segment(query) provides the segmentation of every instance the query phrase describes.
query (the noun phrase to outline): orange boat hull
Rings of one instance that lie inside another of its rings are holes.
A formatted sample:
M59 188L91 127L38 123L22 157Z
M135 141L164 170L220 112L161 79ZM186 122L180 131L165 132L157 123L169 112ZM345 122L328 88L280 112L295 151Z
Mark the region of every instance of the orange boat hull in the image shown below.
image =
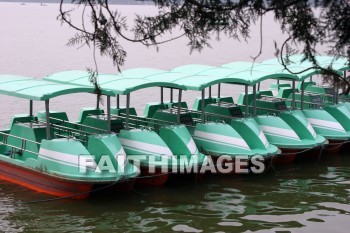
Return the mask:
M101 185L107 186L113 183L101 183L95 184L90 182L78 181L71 180L63 178L56 176L49 175L45 173L35 170L26 168L12 164L0 161L0 179L23 186L24 187L34 190L38 192L44 193L52 195L59 197L68 197L76 199L84 199L88 197L90 193L94 188L94 186L101 187Z

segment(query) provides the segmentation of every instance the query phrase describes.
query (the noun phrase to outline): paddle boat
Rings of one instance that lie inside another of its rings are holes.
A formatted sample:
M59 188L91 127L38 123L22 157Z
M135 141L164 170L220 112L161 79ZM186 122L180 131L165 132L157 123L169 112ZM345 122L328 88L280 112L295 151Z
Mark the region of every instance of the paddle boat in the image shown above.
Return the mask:
M295 56L291 59L296 63L290 65L289 69L297 74L299 81L299 88L285 84L271 84L270 89L278 91L277 97L284 99L293 99L293 94L296 101L295 104L297 108L298 106L314 128L317 133L329 140L328 150L331 152L336 152L340 150L342 145L348 142L350 138L350 112L346 103L337 103L337 91L333 88L328 87L322 89L324 90L324 94L306 91L305 87L311 84L305 80L323 72L319 69L311 69L312 65L310 62L295 62L300 60L300 56ZM263 62L262 64L265 65L271 69L280 69L282 68L277 59L272 59ZM328 67L329 63L322 62L323 66Z
M305 152L319 148L325 141L323 137L316 135L311 126L303 117L301 113L287 111L285 103L275 102L276 110L269 114L257 114L262 110L263 106L257 106L257 101L256 84L266 79L278 77L288 79L296 79L296 76L285 73L287 72L273 73L263 71L259 71L252 69L252 64L247 62L236 62L234 68L224 67L219 67L199 65L188 65L175 68L171 71L189 73L195 75L206 75L215 76L219 79L224 79L223 83L241 85L245 85L245 93L239 97L237 104L234 104L232 97L220 97L220 83L218 87L218 97L211 97L210 92L206 105L202 107L206 112L228 117L235 117L239 116L247 120L256 122L257 126L265 133L268 142L278 147L282 150L281 154L275 157L274 163L288 163L294 161L298 153L301 157L300 153ZM253 93L248 93L248 86L253 86ZM198 98L194 104L194 108L198 109ZM252 109L249 105L253 103ZM303 153L303 156L307 155Z
M130 107L130 96L132 92L145 88L154 87L177 89L179 92L178 101L181 105L181 99L182 91L187 89L183 86L161 80L152 81L144 79L141 74L147 73L152 74L158 73L158 70L149 69L139 73L135 70L125 71L117 75L111 75L101 74L97 76L101 90L108 92L111 91L113 96L116 96L117 107L113 108L107 107L116 121L122 121L122 127L115 127L113 121L109 123L101 118L99 114L92 116L87 116L83 124L95 127L103 128L103 125L111 124L111 128L120 128L117 132L120 140L130 160L134 163L138 163L141 170L141 177L136 181L144 184L155 185L163 185L168 179L170 174L176 176L177 173L185 173L189 174L200 173L200 169L202 165L207 163L207 157L200 153L186 127L180 123L180 115L174 114L176 121L163 121L151 119L148 115L155 109L150 107L146 116L137 116L135 108ZM86 72L76 71L67 71L58 73L45 77L45 79L57 82L67 83L76 85L91 86ZM126 95L126 107L120 106L120 95Z
M139 174L138 169L129 163L126 158L118 138L112 134L94 134L66 128L66 127L49 123L50 113L49 105L52 98L73 93L91 93L95 90L90 87L62 84L21 76L9 75L0 75L0 94L29 100L29 114L17 114L12 117L9 129L0 130L0 178L7 181L41 192L61 197L69 197L82 199L88 197L96 188L124 186L128 179L132 179ZM45 121L41 121L33 115L33 101L40 101L45 103Z

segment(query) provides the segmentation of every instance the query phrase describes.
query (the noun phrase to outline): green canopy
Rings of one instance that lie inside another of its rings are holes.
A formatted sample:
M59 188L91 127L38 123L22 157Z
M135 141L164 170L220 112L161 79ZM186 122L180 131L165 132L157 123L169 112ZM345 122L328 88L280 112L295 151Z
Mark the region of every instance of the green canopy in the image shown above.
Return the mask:
M223 67L232 69L236 70L240 70L240 71L252 69L256 67L258 65L260 65L260 63L244 62L241 61L237 62L233 62L227 63L221 66Z
M189 74L195 75L201 72L215 68L216 68L215 66L203 65L195 64L191 64L189 65L185 65L177 67L171 70L173 72L177 72Z
M316 56L317 60L320 62L321 66L326 68L329 67L337 71L341 71L350 70L350 65L349 61L345 58L344 57L336 58L329 56Z
M254 85L268 79L279 79L290 80L294 80L298 81L298 76L290 74L290 73L279 71L280 72L275 72L267 71L263 69L259 69L259 67L256 67L256 68L252 70L248 70L232 74L233 75L231 75L227 77L237 79L239 78L247 80L250 80L251 84L249 85Z
M124 71L117 75L98 74L98 81L103 93L110 95L110 91L114 94L122 94L124 95L143 88L152 87L166 87L187 90L187 89L200 91L207 87L220 83L227 82L233 82L234 79L230 78L202 75L194 75L177 72L147 68L138 68ZM82 71L64 71L46 77L43 79L61 83L72 84L85 86L89 86L93 85L88 81L89 73ZM250 84L250 83L242 79L236 79L243 83Z
M190 75L184 77L180 79L174 80L174 82L180 84L180 85L184 85L190 90L202 91L204 89L213 85L223 83L238 83L239 80L239 83L250 84L250 80L243 80L239 78L218 77L218 76L198 75Z
M98 83L101 89L103 94L110 95L115 95L119 94L124 95L137 90L150 87L166 87L186 90L186 87L169 81L161 77L157 78L150 78L163 73L167 73L167 71L154 69L144 68L138 68L125 71L117 75L103 74L99 74L97 77ZM88 72L80 71L65 71L48 76L43 79L56 82L69 84L73 84L85 86L92 86L88 78L89 76Z
M297 55L293 55L289 57L291 64L288 65L288 69L295 73L299 76L299 81L303 81L303 80L316 74L320 74L323 70L310 68L314 66L312 62L307 60L303 61L304 55L299 54ZM316 60L321 67L325 69L331 68L335 70L335 71L339 71L339 75L342 75L340 71L349 70L350 66L346 58L342 57L338 58L330 56L325 56L315 56ZM283 68L278 59L274 58L275 59L271 59L263 61L262 64L266 64L279 66Z
M225 68L230 68L234 73L227 77L240 77L251 80L252 84L253 85L267 79L275 79L294 80L298 81L299 80L298 76L292 74L286 70L280 65L270 64L253 63L247 62L234 62L228 63L221 66ZM235 72L242 68L247 68L240 72Z
M192 86L198 86L197 90L201 88L202 89L209 86L220 83L233 83L240 84L253 85L266 79L276 78L283 79L294 80L298 80L298 77L289 73L274 65L270 66L266 65L264 66L258 63L253 64L249 62L233 62L225 65L225 67L217 67L201 65L191 65L181 66L174 69L171 71L185 72L192 75L197 75L193 77L198 77L199 74L202 77L191 81L192 77L188 77L186 82L191 82ZM214 81L204 83L206 82L204 77L208 77L206 79L213 79ZM186 84L184 83L189 89L193 89Z
M124 78L143 78L151 76L156 74L165 73L169 71L159 69L149 68L132 68L134 69L130 69L123 71L117 75L120 76Z
M13 75L0 75L0 94L33 100L41 101L46 100L62 95L84 92L94 92L94 88L88 87L84 87L73 85L61 84L53 82L35 79L30 77L26 77Z
M195 90L199 91L216 84L225 83L234 83L251 85L251 80L243 78L237 77L233 78L229 78L229 75L236 73L231 69L227 68L223 68L211 66L193 64L191 65L187 65L174 68L172 71L173 72L187 73L187 78L186 76L180 80L176 80L176 82L186 85L187 88L191 90Z
M315 58L318 64L323 68L328 68L330 67L337 71L339 70L341 71L350 69L349 65L349 61L344 57L338 57L323 55L316 55ZM288 58L291 62L290 66L298 66L308 68L313 66L313 64L311 61L305 60L303 62L304 56L305 55L300 54L294 55L293 55ZM277 58L273 59L270 59L263 62L265 64L280 64Z

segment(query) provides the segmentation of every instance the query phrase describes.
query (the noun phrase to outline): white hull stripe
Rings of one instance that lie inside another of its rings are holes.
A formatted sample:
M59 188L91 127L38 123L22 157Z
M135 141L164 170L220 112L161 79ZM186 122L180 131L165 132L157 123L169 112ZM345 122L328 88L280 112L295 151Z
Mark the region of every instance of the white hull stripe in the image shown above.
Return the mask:
M331 130L342 132L346 132L342 126L337 122L323 120L312 118L307 118L308 120L314 127L327 128Z
M190 151L191 155L193 155L197 154L198 149L192 137L191 136L189 143L188 141L187 147Z
M173 157L173 155L169 148L167 147L156 145L148 143L131 140L123 138L119 138L123 146L126 147L142 151L147 152L151 154L155 154L164 155L171 157Z
M309 121L308 120L307 128L315 139L316 139L316 133L313 128Z
M267 134L270 134L286 138L289 138L293 140L301 141L297 134L293 130L276 127L260 125L261 129Z
M243 139L232 137L222 135L200 131L196 130L194 134L195 137L201 139L210 141L221 144L228 144L228 145L237 147L242 148L248 150L250 150L249 146L247 144Z
M323 126L317 125L311 125L315 128L321 129L325 129L331 131L339 132L340 133L344 133L344 131L331 128Z
M261 140L264 144L265 148L268 148L269 144L269 143L263 131L261 130L259 134L260 141Z
M80 156L84 156L88 157L89 156L93 159L93 158L91 155L74 155L60 152L56 151L49 150L44 148L40 148L39 153L39 158L41 158L55 162L62 164L79 168L80 164L79 158ZM93 162L92 160L93 164L90 168L94 171L97 166L94 160Z
M208 143L211 143L220 145L232 147L243 150L251 151L251 149L245 149L247 148L240 147L236 145L229 144L217 141L212 141L214 140L204 138L196 137L194 135L194 138L199 140L204 141Z
M278 135L271 133L266 133L264 134L274 136L287 139L292 140L299 142L301 142L301 140L300 139L296 139L283 135Z

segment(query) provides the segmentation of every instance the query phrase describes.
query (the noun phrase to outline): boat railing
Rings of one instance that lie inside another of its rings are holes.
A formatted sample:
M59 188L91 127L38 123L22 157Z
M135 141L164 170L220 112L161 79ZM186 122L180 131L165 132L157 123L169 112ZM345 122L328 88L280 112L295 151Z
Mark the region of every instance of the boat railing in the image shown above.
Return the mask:
M267 114L271 114L272 111L272 114L278 113L286 111L290 111L291 109L291 108L281 109L265 108L267 107L256 106L255 108L258 110L263 110L267 111ZM249 110L250 114L250 115L254 115L252 114L251 113L254 108L254 106L250 105L248 105ZM241 105L242 107L244 106L245 108L245 105Z
M317 95L329 97L334 97L334 95L332 94L326 93L322 93L310 91L304 91L304 95L307 94L313 95Z
M53 120L60 123L52 123L50 124L57 125L63 125L69 128L71 128L71 127L82 132L86 132L87 130L88 129L96 131L95 135L96 134L100 134L107 133L107 130L102 129L86 125L81 124L79 123L68 121L62 119L51 117L50 116L50 120ZM92 134L94 133L90 132L88 132Z
M154 130L155 132L159 132L160 128L164 126L177 124L176 123L169 121L162 120L151 118L144 117L132 115L129 115L129 126L132 128L141 129L145 129ZM120 113L118 116L122 119L126 119L126 114L124 113ZM124 123L125 125L125 120Z
M339 100L341 100L343 102L350 102L350 98L348 97L342 97L340 94L339 96Z
M223 121L227 123L225 120L239 119L244 117L245 116L240 117L234 116L227 116L219 114L206 112L204 113L205 117L205 121L212 121L211 117L214 117L219 118L215 121ZM181 108L181 112L184 113L188 113L196 115L196 117L191 116L195 122L201 122L201 118L202 112L197 110L189 109L185 108ZM178 111L178 109L175 105L172 109L176 112Z
M24 152L26 152L37 155L40 153L27 149L28 145L28 143L34 144L38 146L42 145L40 144L42 143L38 142L32 140L17 136L9 134L2 132L0 132L1 138L0 145L11 147L10 157L12 158L12 156L16 153L20 154ZM21 140L21 147L14 145L8 143L8 138L10 137L15 138L19 140ZM14 151L17 150L19 151Z
M313 102L302 100L303 104L308 104L313 108L319 108L325 106L325 104L322 100L322 102ZM261 97L272 99L280 100L283 101L290 102L294 101L292 99L288 98L285 98L273 96L261 95ZM294 100L296 103L300 103L301 105L301 100ZM297 106L294 108L299 109ZM250 107L252 106L250 105L249 105ZM283 111L285 110L280 110ZM279 109L278 111L280 111ZM288 111L288 108L287 109Z
M89 134L85 132L78 132L68 127L53 125L52 127L54 130L53 134L57 137L71 139L79 141L83 143L83 144L87 143L88 139L88 137L92 134Z
M87 143L89 135L95 135L96 133L89 132L82 130L77 129L70 127L57 124L53 123L50 123L53 131L53 134L57 137L63 138L72 139L82 142L83 144ZM38 122L47 124L45 123L47 122L38 121Z

